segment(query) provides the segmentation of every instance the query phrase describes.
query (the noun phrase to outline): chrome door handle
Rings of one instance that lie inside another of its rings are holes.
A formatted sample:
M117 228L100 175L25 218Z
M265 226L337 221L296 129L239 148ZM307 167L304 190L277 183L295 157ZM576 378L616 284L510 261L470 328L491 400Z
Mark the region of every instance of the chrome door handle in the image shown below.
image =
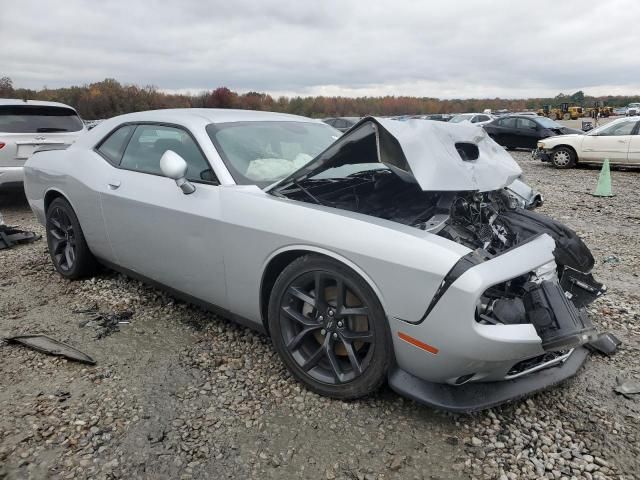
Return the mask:
M111 190L115 190L119 188L121 186L121 182L116 180L108 182L108 186Z
M619 140L616 142L621 143L626 143L626 140Z

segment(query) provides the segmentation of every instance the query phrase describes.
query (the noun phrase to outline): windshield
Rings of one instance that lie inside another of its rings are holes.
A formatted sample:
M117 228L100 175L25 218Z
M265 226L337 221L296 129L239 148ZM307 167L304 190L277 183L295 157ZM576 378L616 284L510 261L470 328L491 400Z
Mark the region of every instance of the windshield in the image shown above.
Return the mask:
M237 184L253 184L264 187L291 174L305 165L335 141L342 134L332 127L323 123L287 121L256 121L254 122L238 122L207 125L206 129L213 143Z
M76 132L83 129L83 123L75 111L69 108L50 106L18 105L12 105L10 106L0 106L0 132L9 133L36 133L59 132Z
M640 103L630 103L629 106L631 108L636 108L640 107Z
M459 123L466 120L466 121L470 121L473 116L473 114L461 114L455 116L449 120L452 123Z
M563 125L560 124L548 118L544 117L538 117L536 119L539 125L540 125L544 128L550 129L554 129L563 128Z
M631 119L619 119L612 122L603 125L597 128L590 130L586 135L599 136L613 136L630 135L634 128L637 120Z

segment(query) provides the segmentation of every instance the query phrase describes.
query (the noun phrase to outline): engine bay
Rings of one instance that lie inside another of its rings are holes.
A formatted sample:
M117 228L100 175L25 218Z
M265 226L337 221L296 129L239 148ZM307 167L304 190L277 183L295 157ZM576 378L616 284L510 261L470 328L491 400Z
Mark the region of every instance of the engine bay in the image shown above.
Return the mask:
M557 241L564 236L580 251L574 259L581 271L589 270L593 265L593 258L587 248L573 232L552 219L521 208L516 198L505 189L482 193L478 192L424 191L415 183L408 182L389 169L378 168L355 173L342 178L314 178L295 183L277 192L281 196L301 201L319 204L385 219L428 231L473 249L482 249L491 255L496 255L540 233L551 233Z

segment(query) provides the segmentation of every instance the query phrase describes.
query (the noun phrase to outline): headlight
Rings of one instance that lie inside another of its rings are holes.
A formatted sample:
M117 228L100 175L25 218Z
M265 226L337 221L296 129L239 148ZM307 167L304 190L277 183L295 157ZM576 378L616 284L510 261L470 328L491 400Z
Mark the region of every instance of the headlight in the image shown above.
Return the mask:
M542 149L544 148L544 143L542 142L537 142L537 148Z

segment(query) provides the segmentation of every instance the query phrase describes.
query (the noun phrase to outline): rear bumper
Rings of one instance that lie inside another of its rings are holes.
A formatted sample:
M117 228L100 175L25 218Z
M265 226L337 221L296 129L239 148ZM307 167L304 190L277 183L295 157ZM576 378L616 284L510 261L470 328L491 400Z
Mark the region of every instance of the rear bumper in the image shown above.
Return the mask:
M575 375L584 363L588 355L588 351L584 347L579 347L562 363L515 379L502 381L477 383L470 382L459 386L430 382L419 378L399 368L395 368L390 374L388 380L390 387L399 394L426 405L443 410L458 413L469 413L490 408L502 404L515 401L521 398L553 386Z
M15 187L20 187L23 185L24 175L24 170L22 166L14 167L4 167L0 166L0 188Z

